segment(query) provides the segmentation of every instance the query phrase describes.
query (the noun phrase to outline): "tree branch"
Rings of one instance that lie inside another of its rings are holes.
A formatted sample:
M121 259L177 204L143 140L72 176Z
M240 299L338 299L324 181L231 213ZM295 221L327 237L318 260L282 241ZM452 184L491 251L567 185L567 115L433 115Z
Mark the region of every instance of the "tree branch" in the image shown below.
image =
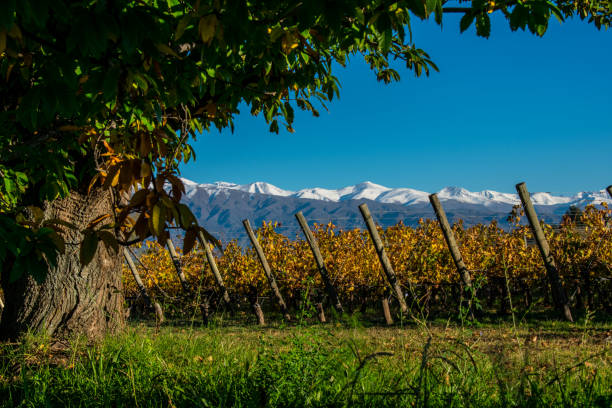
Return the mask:
M462 13L464 14L472 10L471 8L463 7L445 7L442 9L443 13Z

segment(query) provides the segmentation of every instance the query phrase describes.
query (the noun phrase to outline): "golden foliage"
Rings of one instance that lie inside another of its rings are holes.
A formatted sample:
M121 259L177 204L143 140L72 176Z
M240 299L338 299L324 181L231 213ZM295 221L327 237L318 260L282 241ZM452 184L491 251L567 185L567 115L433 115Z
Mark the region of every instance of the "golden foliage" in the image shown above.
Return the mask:
M510 232L500 228L495 221L466 228L461 222L454 225L453 229L463 257L474 278L490 280L503 279L506 273L511 280L520 280L530 287L545 284L545 270L536 246L526 246L525 237L531 235L529 227L519 223L520 214L513 217L514 227ZM459 278L437 222L432 220L421 220L415 229L401 223L385 229L378 228L395 271L403 285L414 284L439 285L459 282ZM580 219L580 229L567 217L557 230L545 224L544 230L563 280L567 285L587 273L593 278L610 274L612 265L612 232L609 225L612 213L607 207L600 209L589 206ZM380 294L385 284L384 276L373 245L366 230L340 230L331 223L326 225L314 224L313 232L318 242L333 284L341 297L348 297L357 287L373 295ZM257 231L258 238L282 291L291 293L313 287L324 288L307 241L301 239L292 240L276 231L277 223L265 223ZM270 290L253 248L241 248L235 240L225 246L223 254L217 254L216 260L229 292L246 297L253 286L262 295ZM168 252L156 243L148 241L140 259L150 270L140 270L143 280L148 289L154 293L160 287L172 296L180 294L181 288ZM215 283L206 261L203 251L194 251L182 258L183 270L191 286L214 289ZM126 268L125 283L128 293L136 293L137 289Z

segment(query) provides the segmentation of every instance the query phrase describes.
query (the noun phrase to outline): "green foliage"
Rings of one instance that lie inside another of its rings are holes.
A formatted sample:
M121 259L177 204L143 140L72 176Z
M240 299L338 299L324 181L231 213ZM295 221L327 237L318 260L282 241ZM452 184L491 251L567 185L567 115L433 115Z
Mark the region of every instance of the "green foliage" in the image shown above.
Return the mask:
M58 256L65 251L64 243L53 228L49 228L46 223L30 222L24 225L19 224L7 217L0 217L0 273L7 273L9 281L13 282L28 273L39 283L45 280L47 269L56 265Z
M9 0L0 9L0 99L0 217L6 225L28 206L41 207L44 201L67 196L71 190L85 191L98 187L115 189L117 216L113 224L115 236L145 238L152 235L164 242L169 224L184 226L179 204L184 187L177 177L179 164L195 158L189 140L211 128L231 128L241 106L246 106L252 115L261 115L275 133L283 126L291 133L296 109L305 110L318 117L318 109L339 95L339 82L332 72L335 64L345 65L352 56L363 56L379 80L386 83L399 80L400 74L388 65L391 59L400 60L419 77L437 68L427 53L414 44L410 28L411 17L434 18L440 25L445 8L442 0L413 1L353 0L304 2L205 0L192 1L114 0L83 1ZM489 12L503 12L513 29L526 28L542 36L552 14L561 19L576 13L599 26L609 26L609 3L605 1L553 1L535 0L496 3L477 0L463 10L462 32L475 20L478 36L490 36ZM84 239L81 260L90 261L94 239ZM22 242L25 231L7 228L7 241ZM122 204L120 198L136 191L144 191L137 201ZM15 251L23 256L27 250Z

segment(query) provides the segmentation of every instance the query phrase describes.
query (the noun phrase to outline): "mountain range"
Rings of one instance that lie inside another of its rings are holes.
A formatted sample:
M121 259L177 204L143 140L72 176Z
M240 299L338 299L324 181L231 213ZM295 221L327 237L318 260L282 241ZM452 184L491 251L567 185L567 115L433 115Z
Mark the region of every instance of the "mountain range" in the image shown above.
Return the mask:
M182 178L186 191L183 201L192 209L200 224L217 236L225 243L232 239L238 239L241 244L246 243L246 235L242 226L242 220L248 218L254 226L260 226L263 221L276 221L280 223L278 231L292 238L301 233L293 215L301 210L310 223L332 223L342 229L363 228L364 224L358 209L359 204L366 202L376 222L385 227L401 221L408 225L416 225L421 218L433 218L434 214L428 199L429 193L409 188L390 188L369 182L365 182L335 190L320 188L312 188L295 191L284 190L269 183L259 182L242 185L225 182L200 184ZM447 187L437 192L451 223L462 219L467 226L497 220L502 227L508 226L506 219L513 205L520 204L519 195L486 190L475 193L459 187ZM558 223L571 204L582 208L589 204L600 205L603 201L612 206L612 200L605 190L591 192L582 192L569 196L557 196L544 192L531 193L531 197L540 218L549 223Z

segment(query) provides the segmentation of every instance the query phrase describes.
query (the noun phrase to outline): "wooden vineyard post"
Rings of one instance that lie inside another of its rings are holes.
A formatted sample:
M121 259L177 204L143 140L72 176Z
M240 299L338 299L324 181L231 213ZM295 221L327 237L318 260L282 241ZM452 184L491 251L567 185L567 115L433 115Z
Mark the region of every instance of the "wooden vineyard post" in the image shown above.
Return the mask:
M265 320L264 315L258 300L257 290L255 286L251 284L248 296L250 302L257 319L259 326L265 326Z
M222 277L220 273L213 254L207 241L202 231L199 231L197 236L201 246L204 248L207 260L215 279L217 284L221 291L223 300L229 305L230 303L230 298Z
M389 296L387 287L386 289L385 287L385 291L383 295L382 302L383 312L386 324L389 325L393 325L394 322L390 311L389 300L388 301Z
M436 194L431 194L429 197L430 202L434 210L453 260L461 278L462 282L467 288L472 289L472 283L470 274L457 245L453 232L443 208Z
M319 321L319 322L323 323L327 322L324 310L323 303L323 297L321 292L316 289L314 289L312 293L312 298L316 300L315 301L314 305L317 313L317 317Z
M316 239L312 233L304 216L300 210L295 216L309 244L317 265L319 273L324 283L328 295L333 306L339 313L343 313L343 308L339 299L336 291L332 284Z
M124 247L123 250L124 257L142 296L148 308L152 308L155 310L156 318L159 324L164 323L164 317L163 312L160 305L156 302L152 302L152 301L143 283L128 249Z
M550 252L550 248L536 214L535 209L531 201L529 193L526 187L525 183L520 183L515 186L518 193L530 225L535 239L546 268L547 276L551 289L554 304L558 312L565 317L568 321L573 322L571 311L569 305L569 301L563 287L553 258Z
M364 203L359 206L359 209L366 224L380 261L382 265L388 281L396 295L402 312L406 313L408 310L401 288L400 283L396 276L386 252L373 219L367 206L368 205Z
M244 227L255 250L257 254L267 279L280 307L284 317L288 321L291 319L285 302L281 294L275 279L273 275L264 253L251 227L249 220L245 219L243 222Z
M258 320L258 324L261 326L265 326L265 318L263 312L259 303L257 302L256 301L253 305L254 310Z
M607 187L607 191L611 198L612 198L612 185L611 185Z
M315 306L316 306L317 313L319 321L322 323L326 323L326 318L322 302L317 302Z
M204 299L200 305L199 304L202 315L202 320L204 326L208 325L209 321L210 314L209 301L208 299Z
M171 239L167 238L166 242L173 264L175 268L181 284L184 291L189 293L189 286L181 267L180 260L173 243Z

